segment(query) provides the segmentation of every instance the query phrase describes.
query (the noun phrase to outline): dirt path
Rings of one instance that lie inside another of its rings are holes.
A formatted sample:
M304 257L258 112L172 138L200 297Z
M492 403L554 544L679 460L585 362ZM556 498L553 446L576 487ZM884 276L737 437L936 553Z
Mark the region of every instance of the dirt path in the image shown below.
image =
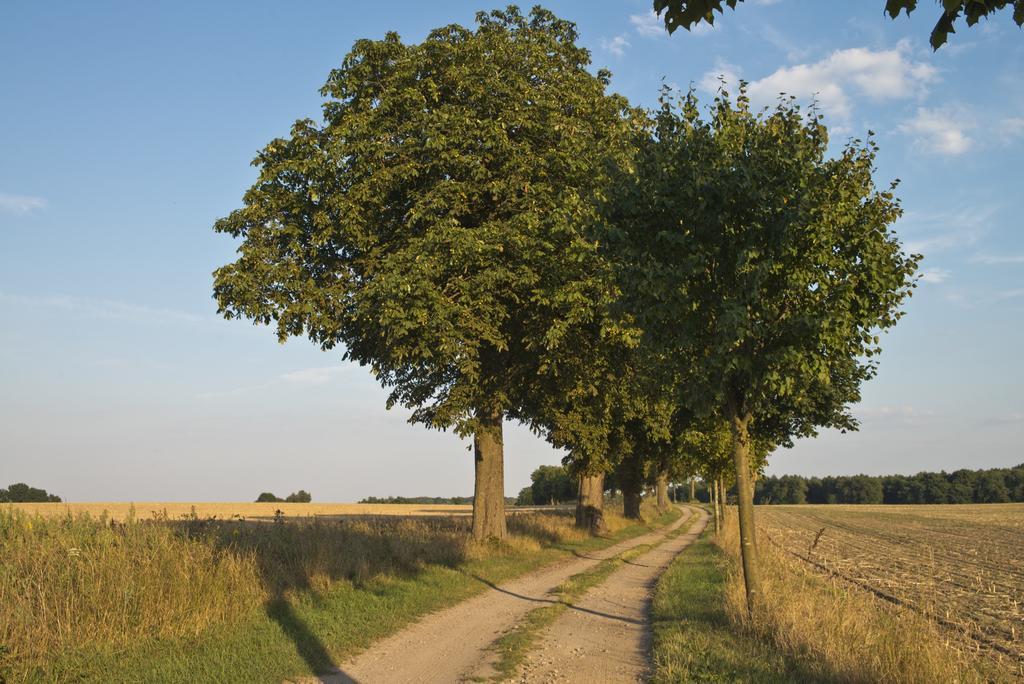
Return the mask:
M650 646L649 607L655 582L675 556L696 539L707 524L708 514L701 509L687 532L667 541L626 564L601 584L592 589L560 616L540 637L538 647L529 656L516 681L529 682L635 682L647 679Z
M537 606L553 602L548 593L571 576L590 569L602 561L639 545L657 543L688 520L685 516L669 526L542 569L511 581L449 608L429 615L395 634L376 643L370 649L342 664L337 673L299 681L338 684L356 682L361 684L417 682L421 683L461 681L486 663L491 655L488 648L496 639L520 622L524 615Z

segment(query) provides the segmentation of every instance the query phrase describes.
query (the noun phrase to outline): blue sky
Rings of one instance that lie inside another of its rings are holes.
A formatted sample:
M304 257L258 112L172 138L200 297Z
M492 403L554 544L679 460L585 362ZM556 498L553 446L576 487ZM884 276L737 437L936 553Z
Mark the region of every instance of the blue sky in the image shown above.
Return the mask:
M470 24L478 3L334 3L23 3L4 3L0 14L0 486L23 480L74 500L248 500L264 489L283 494L305 487L319 501L352 501L365 495L466 494L472 492L472 457L457 437L405 424L406 412L384 410L384 393L366 372L297 339L280 346L270 330L218 319L210 294L212 269L233 259L233 241L210 230L214 220L235 208L256 174L248 163L263 144L287 131L296 118L319 115L319 87L356 39L396 30L409 42L448 22ZM924 277L900 325L884 339L881 374L865 387L860 434L826 434L773 455L771 472L817 474L914 472L925 469L1004 466L1024 462L1024 362L1024 248L1020 162L1024 149L1024 38L1006 13L951 37L950 45L933 54L926 42L938 8L925 1L913 17L890 21L882 15L882 0L842 3L789 0L750 0L709 29L665 35L642 0L551 3L551 10L576 22L596 64L613 70L613 88L638 104L653 105L661 81L708 91L718 75L749 80L755 102L770 102L779 90L820 100L835 139L878 131L881 183L898 176L906 215L895 227L909 248L924 253ZM506 429L506 487L510 495L525 485L534 467L560 456L521 428Z

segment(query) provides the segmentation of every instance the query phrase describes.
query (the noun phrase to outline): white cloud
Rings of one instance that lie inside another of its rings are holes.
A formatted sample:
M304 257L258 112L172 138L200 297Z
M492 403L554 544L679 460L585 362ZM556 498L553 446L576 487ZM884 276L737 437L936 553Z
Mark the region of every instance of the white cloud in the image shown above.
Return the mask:
M1024 255L997 255L979 254L970 259L971 263L976 263L988 265L1013 264L1024 264Z
M1014 289L1001 291L996 293L995 297L1000 300L1005 299L1014 299L1024 297L1024 289L1018 289Z
M638 34L647 37L657 37L668 34L663 21L653 10L644 13L632 15L628 19Z
M940 268L931 268L927 269L922 269L920 279L922 282L934 284L942 283L949 278L950 274L948 270Z
M895 49L877 51L866 48L852 48L835 51L823 60L780 68L768 76L751 82L748 91L752 101L757 106L772 104L781 93L803 99L815 97L824 112L841 121L849 121L853 109L851 94L864 96L876 101L903 99L925 95L927 84L937 80L937 70L928 64L912 61L909 57L909 44L901 42ZM701 81L702 85L714 83L719 71L707 72Z
M971 116L966 110L948 107L941 109L918 108L916 116L900 125L898 130L913 136L916 145L924 151L951 156L960 155L970 150L974 143L966 132L974 126Z
M34 210L44 208L47 203L43 198L37 197L0 193L0 210L3 210L19 214L24 214Z
M624 35L618 35L610 40L602 38L600 42L603 49L611 53L616 56L621 57L625 55L625 50L630 44Z
M286 382L303 385L320 385L328 383L333 379L346 372L350 367L350 365L338 365L334 366L318 367L303 369L282 374L280 378Z

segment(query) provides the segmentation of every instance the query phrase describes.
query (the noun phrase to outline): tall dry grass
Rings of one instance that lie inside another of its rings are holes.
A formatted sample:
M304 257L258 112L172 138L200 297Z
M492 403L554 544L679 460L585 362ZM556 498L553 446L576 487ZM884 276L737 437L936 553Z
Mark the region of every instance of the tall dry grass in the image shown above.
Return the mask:
M830 681L914 683L998 681L1000 677L988 664L956 649L937 625L915 612L884 602L867 592L818 574L770 544L766 537L759 535L757 543L763 583L761 602L752 619L747 615L744 586L739 561L738 527L735 510L727 510L722 532L716 541L731 559L726 596L727 612L736 626L772 643L805 663L809 670Z
M548 513L524 513L509 518L511 538L506 544L475 544L470 540L468 518L403 518L387 517L326 521L312 519L267 523L193 519L184 521L127 519L124 523L85 515L46 519L10 509L0 511L0 674L17 662L20 670L51 655L86 648L122 648L139 640L199 635L209 629L239 621L264 609L270 602L296 594L324 592L340 582L358 585L379 576L407 576L430 564L449 566L502 555L512 556L547 545L580 539L585 535L573 527L571 516Z

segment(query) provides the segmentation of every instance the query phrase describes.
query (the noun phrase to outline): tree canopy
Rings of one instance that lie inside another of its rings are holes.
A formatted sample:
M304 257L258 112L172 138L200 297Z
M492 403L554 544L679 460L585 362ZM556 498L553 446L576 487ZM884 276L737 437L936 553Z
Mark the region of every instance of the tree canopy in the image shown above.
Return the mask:
M597 248L586 236L613 160L625 152L626 100L605 93L610 74L589 72L590 53L577 45L574 25L537 6L526 16L511 8L476 15L476 30L452 24L432 31L421 44L406 44L393 32L381 40L359 40L324 86L323 124L298 120L288 138L271 141L253 162L261 170L256 184L245 194L245 206L217 222L214 229L241 239L239 260L215 271L214 293L223 316L276 324L278 338L305 335L327 349L343 346L345 356L367 366L391 392L388 402L412 409L412 421L476 436L477 486L486 480L488 491L477 491L475 503L501 500L501 418L524 402L522 391L540 369L563 351L563 332L589 315L592 290L602 287L588 266ZM489 536L504 536L504 518L499 505L488 508Z
M987 18L999 10L1012 9L1014 22L1019 26L1024 25L1024 0L939 0L940 10L939 17L930 35L930 45L936 50L947 42L949 34L955 33L955 25L961 17L965 18L968 27L973 26L982 18ZM655 12L662 15L667 31L672 34L679 26L688 30L702 21L713 26L715 19L714 12L723 13L725 5L733 10L741 0L654 0L653 7ZM918 6L918 0L885 0L884 11L894 20L904 11L909 15Z
M860 385L876 373L880 331L894 326L902 314L901 305L914 286L919 255L906 255L890 226L901 213L892 186L878 191L874 183L876 145L873 141L850 140L836 157L827 156L828 134L815 109L805 112L790 99L782 99L774 109L752 111L742 83L736 101L720 90L705 118L692 91L681 97L665 89L650 138L641 147L634 169L622 178L608 248L619 251L621 287L649 344L677 377L678 401L695 415L725 419L731 428L744 554L744 574L753 605L757 582L753 554L752 487L750 470L760 450L791 443L793 438L814 435L820 427L857 429L848 406L860 400Z
M0 488L0 503L31 503L54 502L60 502L63 500L58 496L49 494L46 490L30 486L25 483L15 483L4 489Z

